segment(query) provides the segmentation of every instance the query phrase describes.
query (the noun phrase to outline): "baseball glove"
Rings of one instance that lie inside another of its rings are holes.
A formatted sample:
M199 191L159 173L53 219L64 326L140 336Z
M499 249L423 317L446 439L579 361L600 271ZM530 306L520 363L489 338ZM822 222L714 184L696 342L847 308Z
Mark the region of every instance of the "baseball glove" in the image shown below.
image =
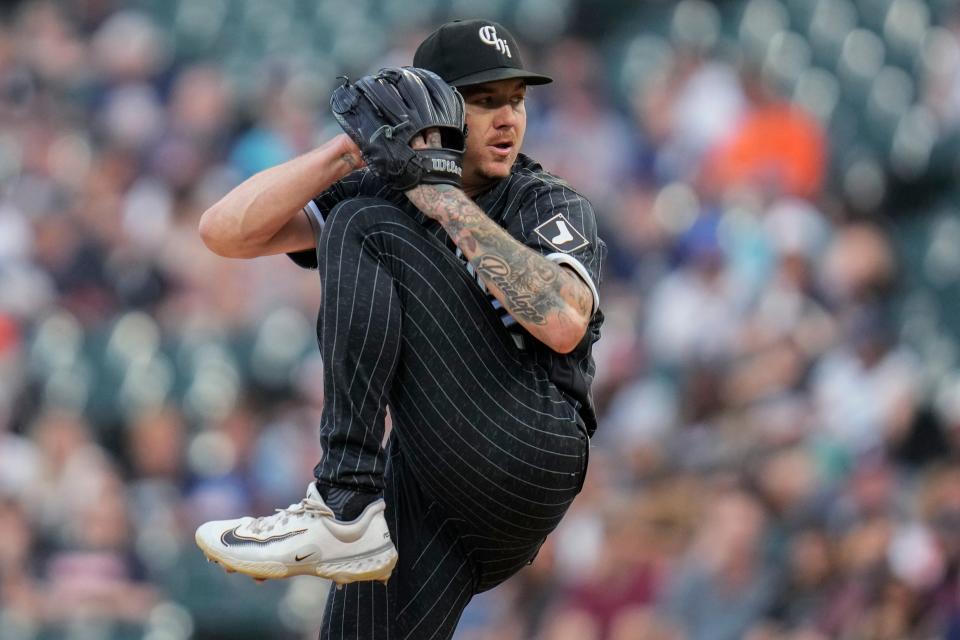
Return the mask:
M463 99L459 92L430 71L411 67L382 69L377 75L366 76L351 84L347 78L331 95L331 108L336 119L344 130L358 146L367 165L395 189L405 191L422 183L461 186L462 162L466 131ZM442 148L414 149L409 145L415 136L431 128L439 129Z

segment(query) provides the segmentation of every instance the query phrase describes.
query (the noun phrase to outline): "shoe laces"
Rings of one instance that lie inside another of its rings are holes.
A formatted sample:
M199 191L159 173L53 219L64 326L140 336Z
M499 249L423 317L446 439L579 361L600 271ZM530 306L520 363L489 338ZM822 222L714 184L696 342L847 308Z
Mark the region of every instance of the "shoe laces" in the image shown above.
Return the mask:
M307 515L311 517L327 516L334 517L332 510L321 501L306 497L299 502L290 505L286 508L278 508L273 515L258 517L249 524L248 528L251 533L260 534L268 532L279 526L285 526L293 516Z

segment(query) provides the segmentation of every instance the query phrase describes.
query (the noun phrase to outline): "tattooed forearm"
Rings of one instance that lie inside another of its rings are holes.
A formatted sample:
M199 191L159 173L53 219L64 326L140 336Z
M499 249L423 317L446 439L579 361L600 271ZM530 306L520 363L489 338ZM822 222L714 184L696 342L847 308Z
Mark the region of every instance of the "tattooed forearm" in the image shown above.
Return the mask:
M592 309L592 295L586 285L574 274L518 242L484 213L459 189L442 185L423 185L406 193L408 197L428 216L440 222L491 290L518 321L542 339L553 334L580 333L574 343L583 335Z
M483 237L478 243L478 251L470 259L478 274L494 291L514 317L524 324L545 326L552 321L565 326L575 324L576 314L569 298L577 298L570 294L580 288L586 288L579 279L556 264L515 241L505 233L500 234L495 231L487 235L484 228L479 230L472 229L472 238ZM590 316L588 311L582 314L584 321Z
M547 321L546 314L550 312L556 301L552 300L548 292L542 290L536 293L531 292L531 286L537 288L537 282L522 282L525 278L516 278L507 260L498 256L489 254L480 256L471 260L481 277L497 287L509 302L509 308L518 320L522 319L540 325L545 325Z

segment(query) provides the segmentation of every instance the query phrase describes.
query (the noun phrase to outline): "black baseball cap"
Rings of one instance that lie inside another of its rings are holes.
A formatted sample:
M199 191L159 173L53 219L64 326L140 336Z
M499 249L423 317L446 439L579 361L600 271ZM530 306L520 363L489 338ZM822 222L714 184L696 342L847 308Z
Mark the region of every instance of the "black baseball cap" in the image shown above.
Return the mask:
M451 85L459 87L515 78L524 80L529 85L547 84L553 81L551 77L524 70L517 42L510 32L499 23L487 20L472 19L468 20L455 20L444 24L426 38L419 46L414 56L413 66L433 71Z

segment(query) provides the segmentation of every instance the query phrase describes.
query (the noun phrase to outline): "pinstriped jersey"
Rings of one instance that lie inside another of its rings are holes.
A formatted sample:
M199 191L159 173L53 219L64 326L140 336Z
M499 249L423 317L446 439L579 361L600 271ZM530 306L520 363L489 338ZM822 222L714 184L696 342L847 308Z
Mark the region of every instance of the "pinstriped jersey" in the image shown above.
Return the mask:
M596 368L591 354L593 344L598 338L603 315L599 308L598 286L601 280L601 267L606 251L605 243L598 237L595 215L591 203L561 179L547 172L533 159L520 153L509 176L474 199L478 206L517 240L546 257L575 271L591 289L594 301L594 312L584 339L570 354L558 354L535 339L511 316L498 299L488 292L487 296L507 330L516 336L519 344L533 355L559 389L564 392L577 409L589 434L596 430L596 418L590 388ZM389 201L410 214L432 232L463 260L466 269L473 271L442 227L419 211L402 193L396 191L366 168L350 174L313 199L304 209L319 233L324 220L339 202L354 197L376 197ZM317 268L316 251L305 251L289 255L297 264L306 268ZM478 285L486 291L484 283L477 277Z

